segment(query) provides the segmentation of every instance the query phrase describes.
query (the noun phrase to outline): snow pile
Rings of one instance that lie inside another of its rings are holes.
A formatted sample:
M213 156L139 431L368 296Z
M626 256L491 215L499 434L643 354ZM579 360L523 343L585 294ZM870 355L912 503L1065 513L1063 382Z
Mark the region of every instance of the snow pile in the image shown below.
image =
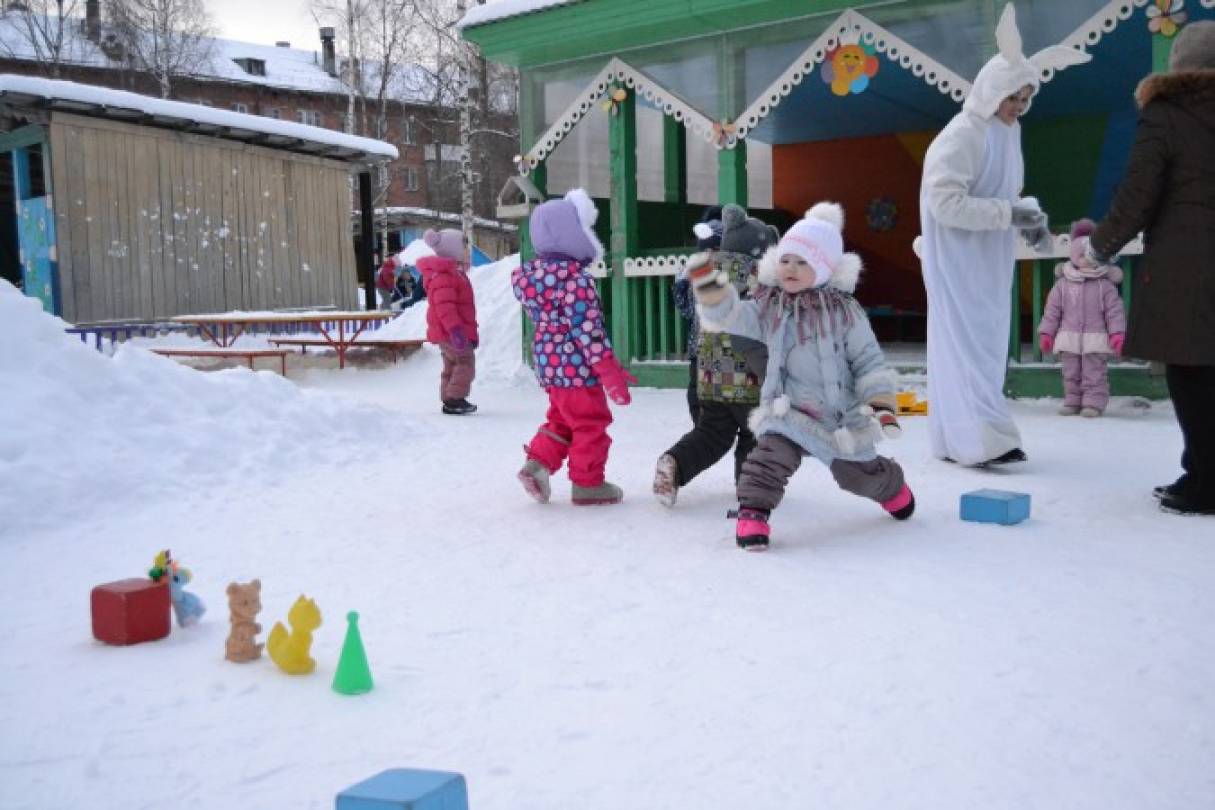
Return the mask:
M575 3L580 0L497 0L491 4L472 7L457 24L457 28L463 29L521 15L535 13L553 7Z
M477 381L497 380L514 381L530 376L530 370L524 361L522 339L523 333L521 308L511 288L510 274L520 261L517 253L495 263L473 268L469 273L475 294L480 343L476 353ZM375 333L375 337L381 339L412 339L425 338L428 301L424 300L405 311L397 318ZM422 240L417 240L399 255L410 254L416 258L421 255L413 246ZM438 348L428 345L427 352L438 355Z
M301 465L341 465L365 444L385 417L377 409L329 395L303 391L275 372L238 369L204 374L138 348L123 345L111 359L64 333L65 323L43 312L38 302L0 280L0 390L4 391L4 415L0 428L0 533L87 516L105 507L129 505L238 478L257 486L272 484L286 469Z

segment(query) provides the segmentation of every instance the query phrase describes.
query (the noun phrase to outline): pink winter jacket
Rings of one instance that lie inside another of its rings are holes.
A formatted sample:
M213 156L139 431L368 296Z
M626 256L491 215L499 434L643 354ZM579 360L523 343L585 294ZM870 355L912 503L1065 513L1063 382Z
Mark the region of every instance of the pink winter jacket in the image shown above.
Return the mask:
M474 344L479 340L473 289L467 274L455 260L438 256L420 258L416 265L422 276L428 302L427 321L427 340L432 343L450 343L451 330L458 325L462 327L465 337Z
M1107 338L1111 335L1126 332L1126 316L1116 284L1122 280L1122 270L1115 266L1107 266L1105 275L1081 279L1068 263L1062 263L1056 269L1057 280L1047 299L1038 332L1054 338L1053 353L1096 354L1113 354Z

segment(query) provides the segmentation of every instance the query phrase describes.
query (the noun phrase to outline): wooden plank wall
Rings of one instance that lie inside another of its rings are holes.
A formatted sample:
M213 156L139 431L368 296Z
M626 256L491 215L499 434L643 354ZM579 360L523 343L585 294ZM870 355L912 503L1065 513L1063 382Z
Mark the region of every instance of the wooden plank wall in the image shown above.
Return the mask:
M326 306L352 310L359 304L352 231L349 167L342 163L207 137L57 113L50 124L51 157L64 316L70 322L161 319L181 314Z

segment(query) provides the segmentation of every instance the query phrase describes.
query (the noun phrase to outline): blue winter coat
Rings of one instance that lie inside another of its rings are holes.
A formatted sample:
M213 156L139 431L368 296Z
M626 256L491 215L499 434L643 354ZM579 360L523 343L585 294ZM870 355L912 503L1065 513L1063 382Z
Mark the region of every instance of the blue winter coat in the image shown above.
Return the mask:
M712 306L698 306L702 330L728 333L765 342L768 352L767 373L760 394L760 403L751 414L750 425L756 436L771 433L783 435L829 466L836 458L863 462L876 457L875 445L882 435L869 404L876 402L894 406L897 379L887 364L863 309L853 296L860 270L859 258L847 253L826 285L790 296L775 285L777 256L774 248L761 259L759 278L764 287L750 301L742 301L731 286L722 301Z

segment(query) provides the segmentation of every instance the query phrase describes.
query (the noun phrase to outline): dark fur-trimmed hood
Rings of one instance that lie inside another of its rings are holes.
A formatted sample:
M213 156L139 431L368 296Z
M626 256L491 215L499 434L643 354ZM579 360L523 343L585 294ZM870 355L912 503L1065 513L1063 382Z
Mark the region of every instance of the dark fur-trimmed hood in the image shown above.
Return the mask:
M1144 79L1138 86L1135 93L1136 102L1141 109L1155 99L1169 99L1176 100L1180 97L1201 94L1210 94L1215 101L1215 69L1204 69L1151 75Z

